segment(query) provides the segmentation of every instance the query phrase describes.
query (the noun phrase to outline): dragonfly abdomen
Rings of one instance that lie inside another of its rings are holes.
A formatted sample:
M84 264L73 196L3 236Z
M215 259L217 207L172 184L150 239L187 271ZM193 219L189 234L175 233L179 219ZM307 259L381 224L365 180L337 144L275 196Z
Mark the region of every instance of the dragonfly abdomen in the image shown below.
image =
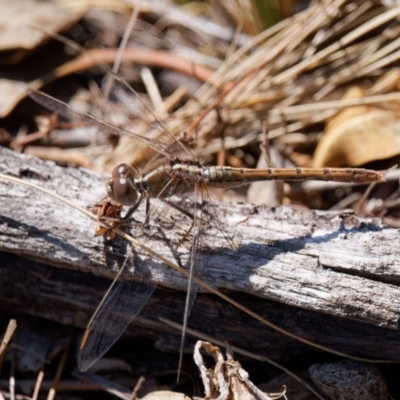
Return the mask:
M257 169L242 169L232 168L232 175L242 176L243 183L249 183L257 181L270 180L317 180L343 182L366 183L384 181L384 173L372 170L357 168L279 168Z
M202 181L215 188L229 188L264 180L317 180L343 182L366 183L384 181L383 173L376 171L358 168L279 168L257 169L235 168L224 166L209 166L203 167L195 165L176 164L172 169L179 172L183 175L187 175L188 179L194 181Z

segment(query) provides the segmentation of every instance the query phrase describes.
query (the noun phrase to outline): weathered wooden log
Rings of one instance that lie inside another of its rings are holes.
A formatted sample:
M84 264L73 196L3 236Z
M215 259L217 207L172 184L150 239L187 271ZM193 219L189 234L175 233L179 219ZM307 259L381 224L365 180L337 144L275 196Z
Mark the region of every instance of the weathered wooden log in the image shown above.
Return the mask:
M326 212L302 211L285 208L270 209L248 205L213 205L206 210L216 216L201 245L198 262L202 269L202 279L210 285L226 292L253 310L292 332L339 350L361 356L400 359L400 334L398 330L400 303L400 267L398 243L400 235L397 230L383 226L378 219L360 218L349 212ZM124 260L127 252L127 245L122 239L111 242L93 236L95 221L59 201L36 190L0 179L0 250L1 308L5 310L19 310L63 323L84 327L109 282L101 278L112 278ZM234 344L256 350L269 355L303 351L305 347L272 331L213 296L199 295L190 318L190 326L216 335L220 339L228 339ZM55 192L81 206L95 203L104 195L103 178L89 170L64 168L0 148L0 172L28 180ZM158 315L179 320L183 309L183 300L187 282L185 278L139 248L135 250L135 258L148 268L151 274L150 284L165 288L156 292L136 321L141 333L152 334L154 338L159 334L159 347L167 347L168 338L180 336L157 321ZM186 216L174 212L173 217L161 215L144 230L140 224L134 224L131 234L165 257L186 266L190 241L176 248L191 223ZM47 278L50 267L54 267L52 278ZM144 221L143 211L134 218ZM177 349L176 339L169 347Z

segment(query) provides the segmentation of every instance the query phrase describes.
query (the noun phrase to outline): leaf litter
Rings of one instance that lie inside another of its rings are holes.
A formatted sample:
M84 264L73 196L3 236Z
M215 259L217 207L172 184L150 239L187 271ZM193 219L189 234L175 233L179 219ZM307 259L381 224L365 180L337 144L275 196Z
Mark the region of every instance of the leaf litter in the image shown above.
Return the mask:
M237 49L228 55L229 45L219 35L198 30L195 25L181 24L167 14L153 25L148 22L132 33L130 47L122 56L121 74L130 78L134 84L140 86L139 76L147 90L147 94L141 94L146 102L155 106L157 118L161 118L171 132L186 143L193 145L193 151L213 163L216 159L220 164L246 167L255 165L260 157L257 145L269 139L272 148L282 155L285 163L300 166L372 166L383 170L398 162L397 123L399 76L393 67L399 59L396 19L400 10L377 1L367 2L336 1L329 4L313 3L309 8L282 21L253 37L239 33L240 38L235 38L235 28L230 26L230 46ZM303 188L285 185L282 203L311 208L335 208L339 204L351 207L361 215L383 217L386 223L398 227L399 207L396 188L390 194L376 186L363 195L365 189L350 185L340 192L328 185L318 187L307 181ZM152 155L151 149L146 151L125 138L95 138L89 147L73 150L84 155L81 159L54 153L53 158L63 164L79 164L106 171L123 161L139 169ZM117 52L112 46L116 41L107 37L106 27L100 26L99 35L105 43L110 42L112 51L90 49L60 67L62 72L46 78L37 78L31 87L38 88L46 83L79 71L89 73L95 64L108 64L114 60ZM141 106L132 105L133 115L129 115L117 102L107 104L106 114L121 116L122 126L158 139L163 133L150 117L143 118ZM164 67L174 70L173 62L167 56L172 53L184 63L189 59L188 68L175 68L179 83L167 75L157 74L158 81L128 63L133 59L141 65L152 65L144 53L139 53L139 45L155 52L153 56L166 62L154 65L159 68ZM81 90L79 94L90 109L99 105L98 92ZM97 45L90 20L83 22L87 43ZM155 10L143 2L142 17ZM50 146L55 139L49 132L46 144L38 142L39 146ZM318 107L321 103L334 101L335 105L322 110ZM24 152L35 154L35 146L27 143ZM243 193L232 193L234 199L243 199ZM160 95L159 84L169 96ZM392 171L390 181L397 179L396 171ZM349 107L346 102L349 98L356 101ZM142 29L148 30L149 41ZM181 9L185 16L189 17L188 11ZM102 9L103 17L110 11ZM177 8L169 13L178 15Z

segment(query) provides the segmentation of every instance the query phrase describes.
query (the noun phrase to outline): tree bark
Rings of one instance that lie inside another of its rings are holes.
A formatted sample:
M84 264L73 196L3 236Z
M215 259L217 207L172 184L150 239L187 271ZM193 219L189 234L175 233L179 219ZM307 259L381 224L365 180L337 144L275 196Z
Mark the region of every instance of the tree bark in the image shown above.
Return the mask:
M360 218L349 212L322 212L297 210L286 207L271 209L242 204L218 205L210 204L206 211L215 217L201 242L197 261L203 281L223 291L277 324L297 334L340 350L361 356L400 359L399 311L400 307L400 267L399 232L381 224L379 219ZM1 309L6 310L24 309L26 313L40 316L65 324L84 327L110 281L124 261L127 253L127 243L120 238L110 242L101 237L94 237L95 221L52 197L28 187L0 179L0 249ZM214 296L199 294L188 324L198 330L210 331L241 346L256 349L271 356L271 351L278 355L290 348L295 353L304 350L305 345L298 344L263 326ZM62 196L83 207L97 202L105 194L103 176L83 169L64 168L0 148L0 172L33 182ZM152 278L148 283L160 286L136 321L141 327L141 332L147 332L155 337L163 331L163 338L158 337L159 345L176 349L178 340L168 343L168 335L180 335L161 325L156 315L178 320L182 317L184 292L187 287L187 279L139 249L135 249L135 260L146 266ZM181 240L192 223L185 215L152 206L156 217L145 230L140 223L134 223L129 233L166 258L185 267L190 253L190 240ZM144 221L144 210L135 214L135 220Z

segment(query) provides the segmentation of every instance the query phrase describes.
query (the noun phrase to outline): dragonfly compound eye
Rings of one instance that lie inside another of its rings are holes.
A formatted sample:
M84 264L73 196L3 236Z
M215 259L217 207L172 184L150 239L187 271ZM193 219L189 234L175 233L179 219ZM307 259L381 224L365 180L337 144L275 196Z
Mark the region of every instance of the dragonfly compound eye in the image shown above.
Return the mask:
M125 206L133 206L137 202L138 196L137 192L135 188L130 181L130 180L124 177L119 177L115 178L111 178L106 182L108 196L119 203Z
M124 163L122 164L120 164L113 169L112 173L112 177L115 178L125 177L131 173L131 168L128 164Z

